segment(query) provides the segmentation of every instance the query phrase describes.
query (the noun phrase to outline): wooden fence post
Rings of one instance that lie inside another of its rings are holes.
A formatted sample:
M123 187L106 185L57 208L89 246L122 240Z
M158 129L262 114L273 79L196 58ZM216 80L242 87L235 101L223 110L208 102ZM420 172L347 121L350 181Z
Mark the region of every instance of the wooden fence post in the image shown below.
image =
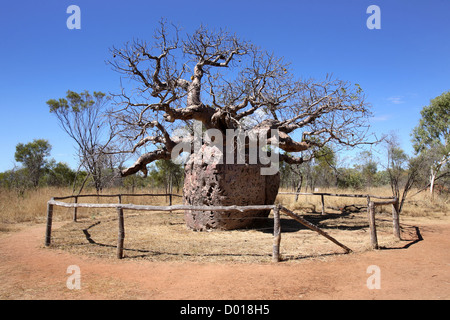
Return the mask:
M280 247L281 235L280 214L280 208L278 205L273 208L274 220L274 226L273 237L274 235L273 242L273 250L272 261L275 262L279 262L280 260Z
M371 239L371 244L373 249L377 249L379 248L378 245L376 228L375 217L375 205L373 201L370 201L368 207L368 215L370 231Z
M121 204L122 202L122 196L120 193L118 196L118 203Z
M51 242L51 235L52 223L53 209L53 205L48 203L47 206L47 222L46 229L45 246L50 246ZM53 201L53 198L52 199Z
M321 197L322 211L322 215L325 215L325 205L324 200L324 196L322 193Z
M123 256L123 249L125 234L124 225L123 208L119 207L117 208L118 218L118 234L117 253L117 258L122 260Z
M399 212L398 214L399 206L399 202L397 197L395 197L395 201L392 205L393 226L393 232L394 236L401 240L400 230L399 221Z
M73 221L76 222L77 222L77 209L79 209L75 206L73 210ZM76 195L74 198L74 203L77 204L78 202L78 198Z

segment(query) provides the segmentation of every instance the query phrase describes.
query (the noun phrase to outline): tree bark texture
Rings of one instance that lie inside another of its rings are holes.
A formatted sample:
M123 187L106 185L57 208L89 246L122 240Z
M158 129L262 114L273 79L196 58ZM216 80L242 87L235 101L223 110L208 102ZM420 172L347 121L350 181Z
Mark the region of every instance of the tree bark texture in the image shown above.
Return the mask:
M280 174L270 175L261 175L261 164L219 164L195 163L194 156L185 165L184 200L184 205L199 205L225 206L238 204L242 206L253 205L270 205L274 204L278 191L280 182ZM184 215L187 226L191 229L199 231L219 229L228 230L251 227L268 216L271 210L254 210L245 212L233 211L203 211L187 210Z

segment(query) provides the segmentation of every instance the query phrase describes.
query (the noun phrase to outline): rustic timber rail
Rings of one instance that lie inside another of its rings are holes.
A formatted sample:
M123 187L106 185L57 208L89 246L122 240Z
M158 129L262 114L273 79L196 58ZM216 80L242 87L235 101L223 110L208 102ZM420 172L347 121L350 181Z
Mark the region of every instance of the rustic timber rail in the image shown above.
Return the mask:
M272 210L274 218L273 239L272 262L280 262L280 247L281 235L280 212L284 213L291 218L328 239L345 250L345 254L353 251L341 243L313 224L304 219L290 210L280 205L258 205L238 206L234 205L230 206L204 206L182 205L172 205L172 196L182 196L173 194L117 194L113 195L84 195L60 197L55 197L47 202L47 220L45 240L45 246L50 246L51 242L51 237L53 214L53 210L54 206L70 208L74 208L74 221L76 221L76 208L109 208L116 209L118 217L118 227L117 258L122 260L125 235L124 220L124 210L157 211L171 211L185 210L208 211L238 211L242 212L256 210ZM375 206L380 205L393 204L393 210L394 234L400 239L399 223L397 210L398 206L398 199L394 198L389 198L390 200L379 202L372 202L368 197L368 206L369 224L371 232L371 241L373 249L378 249L375 221ZM122 196L170 196L170 206L158 206L127 204L122 203ZM78 198L87 197L98 197L118 197L118 203L78 203ZM71 199L75 199L73 203L64 202L59 200ZM371 196L375 198L384 199L381 197Z
M277 194L298 195L308 195L319 196L321 197L322 211L321 210L322 215L325 215L325 196L332 197L345 197L360 198L364 198L368 199L368 203L369 202L371 198L378 199L383 199L392 200L396 199L393 197L389 197L379 196L367 194L346 194L324 193L308 193L284 192L280 192Z
M89 194L73 195L61 197L53 197L52 200L59 200L74 199L74 204L78 203L78 198L94 197L101 198L117 198L120 205L122 202L122 197L143 197L141 196L169 197L169 205L172 205L172 197L182 197L182 195L174 194L170 193L166 194L157 193L153 194L148 193L142 194L131 194L125 193L127 194ZM77 222L77 208L80 206L73 206L73 221Z

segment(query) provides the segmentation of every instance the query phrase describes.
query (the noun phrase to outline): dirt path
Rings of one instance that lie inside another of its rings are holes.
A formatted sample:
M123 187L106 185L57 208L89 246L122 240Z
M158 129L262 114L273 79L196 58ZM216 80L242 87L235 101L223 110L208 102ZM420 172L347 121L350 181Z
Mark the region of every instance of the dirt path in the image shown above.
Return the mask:
M286 262L278 264L235 264L171 263L140 261L121 261L83 257L43 247L44 225L28 227L0 238L0 299L271 299L450 299L450 222L421 225L420 230L423 241L405 241L400 245L408 247L389 250L372 251L360 254L330 256L312 260L308 258L301 262ZM79 266L81 273L81 290L69 290L65 284L69 276L67 269L70 264ZM368 289L367 284L367 267L374 264L380 268L381 289Z

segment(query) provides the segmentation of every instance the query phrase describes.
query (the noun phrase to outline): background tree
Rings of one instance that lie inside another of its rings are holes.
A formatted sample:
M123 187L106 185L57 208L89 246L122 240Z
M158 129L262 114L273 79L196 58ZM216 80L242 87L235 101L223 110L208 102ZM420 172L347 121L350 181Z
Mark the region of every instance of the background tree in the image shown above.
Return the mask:
M336 171L335 173L336 165L336 158L334 150L329 146L323 146L315 155L313 161L314 166L312 167L313 171L312 173L314 182L310 186L313 191L316 186L326 188L336 185Z
M363 151L358 155L359 163L358 167L361 172L363 180L365 181L365 187L370 189L374 184L375 182L377 171L377 162L373 159L373 155L371 151Z
M434 186L437 176L450 160L450 91L448 91L432 100L430 105L423 108L421 112L421 118L418 125L414 129L412 134L413 138L413 145L417 154L421 153L430 161L429 170L429 186L430 194L433 195Z
M75 172L65 163L60 162L56 163L53 159L48 163L45 178L45 184L47 185L61 187L68 187L74 184L76 176L76 172Z
M180 140L180 136L174 135L174 129L181 127L194 120L200 121L205 129L216 129L225 135L227 129L241 129L256 133L266 132L270 129L278 129L279 136L280 160L290 164L300 164L313 158L315 151L329 144L355 146L366 141L368 128L369 106L360 87L328 76L322 82L311 79L296 79L286 61L224 30L212 30L202 27L181 39L176 26L171 37L166 24L162 21L154 36L154 43L138 40L127 43L121 48L112 48L110 64L120 74L130 79L131 88L123 88L121 94L115 96L117 107L109 113L110 117L121 137L129 145L117 151L135 153L140 149L140 155L134 164L121 171L122 177L141 171L146 174L148 164L156 160L170 159L172 150ZM223 204L229 201L264 204L274 201L280 180L277 175L260 182L256 176L237 176L244 173L244 167L233 165L220 170L212 170L208 166L198 167L187 166L186 176L197 176L185 180L185 202L192 204ZM261 199L241 199L242 191L237 197L232 193L244 188L238 184L243 179L255 187L265 184L267 192L261 191ZM235 182L225 184L226 178L222 176L225 169L233 172ZM274 136L268 136L268 143L274 140ZM203 147L207 148L209 143L204 143Z
M23 196L26 190L31 186L27 168L19 168L15 166L10 170L0 173L0 187L15 191L18 195Z
M141 174L137 173L133 175L130 175L122 179L122 186L132 193L135 193L136 188L142 188L149 187L149 179L145 178L141 175Z
M284 163L280 163L280 186L284 188L290 189L293 191L300 192L303 182L305 172L304 171L304 166L302 165L292 164L292 165L282 162ZM296 197L296 201L297 199L299 197Z
M360 171L354 168L339 168L338 170L337 187L345 189L349 188L355 190L360 190L364 187L364 182L363 177Z
M420 176L420 170L423 165L423 157L410 158L400 147L396 137L392 137L386 140L388 164L386 170L388 173L390 184L393 196L398 198L399 204L398 212L400 213L408 194L411 189L417 182Z
M33 187L37 187L40 179L48 162L46 158L50 155L51 146L47 140L41 139L36 139L31 142L26 144L20 143L16 145L16 151L14 156L16 161L22 163L27 170L27 174Z
M177 164L170 160L159 160L154 162L155 168L150 171L149 178L156 182L156 186L163 186L166 193L173 193L173 187L176 187L178 194L183 178L183 169L181 165Z
M95 92L91 95L88 91L78 93L69 90L65 98L61 98L57 100L51 99L47 101L51 113L55 114L60 125L65 131L76 143L78 156L80 163L80 168L84 168L92 177L97 192L101 191L107 182L105 178L105 168L111 167L112 156L105 154L105 152L114 135L107 123L105 116L107 104L110 98L101 92Z

